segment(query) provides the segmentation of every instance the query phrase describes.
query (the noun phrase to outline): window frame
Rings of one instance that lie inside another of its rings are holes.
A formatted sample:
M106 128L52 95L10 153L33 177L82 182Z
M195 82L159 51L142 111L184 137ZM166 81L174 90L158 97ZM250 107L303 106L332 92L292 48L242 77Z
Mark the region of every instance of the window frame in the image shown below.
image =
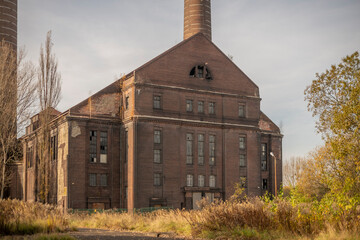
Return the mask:
M198 152L198 165L204 165L205 153L205 134L201 133L199 133L198 136L198 150L197 148ZM200 136L202 136L202 141L200 137Z
M162 162L161 151L162 153L161 149L154 149L153 152L153 157L154 163L161 164ZM156 157L156 156L158 156L158 161ZM154 154L157 152L158 152L158 154Z
M189 112L187 113L192 112L193 112L193 102L195 102L191 99L186 99L186 112Z
M153 109L158 109L156 110L162 109L162 96L159 94L154 94L153 97Z
M203 110L205 110L204 105L205 107L205 101L200 100L196 102L198 102L198 105L197 112L202 114L206 111Z
M205 176L201 174L199 175L198 176L198 187L205 187Z
M89 173L89 186L92 187L96 187L97 185L97 174L95 173Z
M216 102L209 102L208 105L208 111L209 115L215 115L216 113L216 109L215 111L216 106Z
M186 133L186 164L188 165L192 165L193 163L194 148L193 133Z
M209 178L209 187L211 188L215 188L216 186L216 176L214 175L210 175Z
M97 163L97 130L90 130L89 133L89 162L92 163Z
M209 137L209 165L211 166L215 166L216 158L216 135L210 134Z
M187 174L186 181L186 186L189 187L193 187L194 185L193 178L193 174Z
M246 104L244 103L239 103L238 108L238 117L241 118L245 118L246 116ZM240 110L241 109L243 110Z
M153 178L153 185L156 186L162 186L162 173L154 173Z

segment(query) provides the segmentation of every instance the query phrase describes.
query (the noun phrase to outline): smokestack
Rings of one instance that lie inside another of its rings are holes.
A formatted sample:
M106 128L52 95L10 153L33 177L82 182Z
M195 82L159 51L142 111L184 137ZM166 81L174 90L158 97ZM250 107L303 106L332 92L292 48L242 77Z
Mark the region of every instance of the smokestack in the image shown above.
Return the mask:
M0 41L4 40L9 43L13 46L15 51L16 51L17 43L17 0L0 0Z
M204 34L211 41L211 7L210 0L184 0L184 40L200 32Z

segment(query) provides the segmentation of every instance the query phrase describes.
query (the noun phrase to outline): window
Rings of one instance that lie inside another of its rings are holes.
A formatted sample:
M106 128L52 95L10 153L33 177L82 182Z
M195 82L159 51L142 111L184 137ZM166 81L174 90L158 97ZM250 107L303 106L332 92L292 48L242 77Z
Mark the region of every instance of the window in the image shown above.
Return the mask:
M204 163L204 134L198 134L198 163L199 165L203 165Z
M193 186L193 175L189 174L188 173L187 178L186 186L191 187Z
M198 175L198 187L204 187L205 178L204 175Z
M161 180L162 174L160 173L154 173L154 186L161 186L162 182Z
M246 165L246 159L244 154L240 154L239 156L240 162L240 167L245 167Z
M187 133L186 136L186 164L193 164L193 134L191 133Z
M154 143L156 144L160 144L161 142L161 131L159 130L154 130Z
M57 152L58 148L57 143L57 135L53 136L50 139L50 148L51 160L57 160Z
M198 101L198 113L204 113L204 101Z
M33 166L33 147L28 147L27 150L26 155L27 163L27 167L30 168Z
M128 142L128 131L125 131L125 138L124 136L125 140L124 138L125 144L125 159L124 157L125 163L128 161L128 145L129 147Z
M107 174L100 174L100 186L107 186Z
M265 143L261 144L261 170L267 170L267 145L268 144Z
M263 190L267 190L268 186L267 188L267 179L262 179L262 188Z
M108 136L107 132L100 132L100 163L107 163L107 159L108 143Z
M161 109L161 96L157 95L154 95L153 98L153 108L156 109Z
M214 188L216 185L216 177L214 175L210 175L209 180L209 187L210 187Z
M245 144L245 137L239 137L239 148L240 150L244 150L246 145Z
M96 162L97 154L97 132L95 131L90 131L90 152L89 150L90 156L90 161L91 163L95 163Z
M193 112L193 100L186 100L186 111L189 112Z
M214 135L210 135L209 138L209 165L215 165L215 137Z
M209 105L209 114L215 114L215 102L210 102Z
M89 175L89 185L92 186L96 186L96 181L97 183L96 179L96 176L98 175L91 173Z
M125 99L125 109L127 110L129 107L129 96L126 96Z
M243 104L239 104L239 114L238 112L239 117L245 117L245 105Z
M240 187L245 188L246 188L246 177L244 176L242 177L240 177Z
M157 149L155 149L154 152L154 163L161 163L161 150Z
M204 78L208 80L211 80L212 78L209 69L208 70L207 66L200 65L192 68L189 75L190 75L190 77Z

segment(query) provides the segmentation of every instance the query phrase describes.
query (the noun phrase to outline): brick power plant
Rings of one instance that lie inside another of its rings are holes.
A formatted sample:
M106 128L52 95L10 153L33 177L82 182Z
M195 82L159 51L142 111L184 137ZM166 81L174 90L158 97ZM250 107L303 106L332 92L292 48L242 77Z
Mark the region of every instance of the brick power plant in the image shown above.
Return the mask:
M198 208L197 202L203 198L212 201L216 199L227 199L233 194L236 183L240 184L249 196L259 196L269 192L273 193L280 188L282 180L282 135L279 129L260 109L259 87L237 67L211 40L211 11L210 0L184 0L184 40L176 45L85 100L61 113L54 109L51 133L51 155L48 160L51 167L48 201L69 208L124 208L128 209L163 206L178 208L194 209ZM27 201L37 201L39 192L38 178L39 174L36 157L38 123L38 115L34 115L22 138L24 153L23 165L18 165L19 178L17 189L21 189L21 198Z

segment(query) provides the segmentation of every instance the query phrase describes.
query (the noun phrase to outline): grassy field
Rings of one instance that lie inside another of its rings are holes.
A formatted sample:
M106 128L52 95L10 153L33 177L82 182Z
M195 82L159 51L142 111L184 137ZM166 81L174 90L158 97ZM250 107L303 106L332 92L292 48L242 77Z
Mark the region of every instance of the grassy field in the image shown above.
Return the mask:
M143 214L104 212L92 214L84 213L64 214L58 209L49 205L45 205L38 203L30 203L14 200L0 201L0 234L4 235L17 234L54 233L79 228L98 228L125 231L156 232L171 232L175 234L192 238L219 239L317 239L360 239L360 207L356 205L350 208L349 206L342 207L333 203L328 210L323 205L313 202L296 204L287 199L279 198L271 201L265 199L253 198L241 201L235 200L204 205L203 209L198 211L172 210L161 210ZM56 235L50 238L43 237L42 239L67 239L66 237L56 238Z

